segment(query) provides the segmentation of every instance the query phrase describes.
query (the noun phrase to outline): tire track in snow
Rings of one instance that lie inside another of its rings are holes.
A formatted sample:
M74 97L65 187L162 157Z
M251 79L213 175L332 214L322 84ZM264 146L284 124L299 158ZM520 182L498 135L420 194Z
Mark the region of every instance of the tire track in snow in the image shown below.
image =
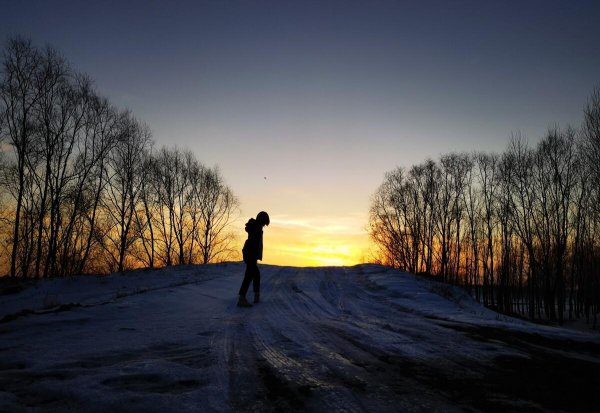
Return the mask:
M387 368L390 349L383 349L369 336L369 332L394 338L400 334L378 318L382 313L398 311L386 305L386 298L378 295L386 291L371 291L356 283L354 274L344 269L325 268L321 269L269 268L263 274L263 301L252 309L240 309L231 304L228 308L224 328L214 345L222 349L219 369L228 373L222 376L223 387L228 389L229 404L233 410L306 410L327 412L336 411L396 411L399 406L409 410L410 405L404 405L398 397L398 387L414 388L414 384L408 386L406 381L397 380L391 384L381 382L381 370Z
M359 362L343 356L344 349L339 347L340 341L331 339L331 332L327 327L348 319L345 296L349 290L347 286L347 277L337 277L333 274L341 269L327 268L323 269L293 269L293 273L271 281L271 298L260 305L264 317L262 326L256 326L254 333L257 350L272 367L274 371L279 372L282 380L310 387L310 402L317 411L361 411L372 410L363 403L364 398L358 393L364 393L367 386L367 382L359 377L362 372ZM395 406L386 410L395 410Z
M395 344L399 343L405 347L415 344L415 340L391 328L380 316L398 311L386 305L385 297L380 297L364 288L356 282L356 275L352 270L344 269L324 269L323 274L316 272L319 270L305 270L306 275L312 272L312 279L319 280L316 288L309 292L321 296L312 301L323 300L336 310L336 314L329 313L309 318L312 322L303 329L311 332L313 356L323 367L324 374L330 380L336 382L346 390L350 390L355 410L378 411L395 411L399 408L413 411L415 406L398 397L399 382L406 388L423 387L417 386L409 380L396 380L396 384L391 386L382 381L380 372L389 368L390 359L395 352ZM306 317L299 311L295 311L300 323L306 322ZM445 400L433 395L429 396L439 404L445 404ZM382 289L379 294L386 292ZM375 386L369 385L376 382Z

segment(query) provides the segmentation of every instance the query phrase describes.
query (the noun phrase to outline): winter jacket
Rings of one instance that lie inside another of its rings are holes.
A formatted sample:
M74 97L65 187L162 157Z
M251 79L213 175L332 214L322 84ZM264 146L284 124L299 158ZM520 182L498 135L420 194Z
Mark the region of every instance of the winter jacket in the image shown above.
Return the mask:
M258 260L262 260L263 244L263 232L262 227L253 217L245 224L245 230L248 234L248 238L245 242L244 246L242 250L244 262L250 262Z

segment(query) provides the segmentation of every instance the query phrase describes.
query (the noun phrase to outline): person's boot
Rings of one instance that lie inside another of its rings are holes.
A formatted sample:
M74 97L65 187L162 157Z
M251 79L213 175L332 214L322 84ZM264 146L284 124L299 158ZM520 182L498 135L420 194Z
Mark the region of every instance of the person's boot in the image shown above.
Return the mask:
M254 302L255 304L260 302L260 293L258 292L257 291L254 295Z
M248 302L245 296L241 296L240 294L239 299L237 305L237 306L242 307L252 307L252 304Z

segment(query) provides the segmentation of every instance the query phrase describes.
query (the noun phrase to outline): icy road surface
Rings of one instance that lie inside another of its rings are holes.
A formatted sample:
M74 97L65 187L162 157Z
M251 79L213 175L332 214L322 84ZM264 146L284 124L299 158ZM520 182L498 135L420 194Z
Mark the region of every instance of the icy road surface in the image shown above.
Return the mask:
M495 314L475 303L460 290L379 266L367 265L348 268L298 268L262 266L263 302L250 309L236 307L236 296L244 268L240 264L189 266L106 277L85 277L45 281L16 294L0 295L0 411L177 412L226 411L406 412L415 411L597 411L600 380L600 338L596 335L539 326Z

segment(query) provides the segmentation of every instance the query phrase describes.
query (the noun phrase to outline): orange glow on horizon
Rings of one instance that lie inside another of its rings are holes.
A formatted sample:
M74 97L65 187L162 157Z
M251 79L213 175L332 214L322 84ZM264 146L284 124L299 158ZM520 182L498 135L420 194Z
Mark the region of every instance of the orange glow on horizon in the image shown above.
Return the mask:
M349 266L359 264L367 261L369 246L369 238L365 228L365 217L352 215L347 217L323 217L308 219L295 218L291 219L286 216L272 216L270 226L264 229L264 250L262 263L287 266Z

